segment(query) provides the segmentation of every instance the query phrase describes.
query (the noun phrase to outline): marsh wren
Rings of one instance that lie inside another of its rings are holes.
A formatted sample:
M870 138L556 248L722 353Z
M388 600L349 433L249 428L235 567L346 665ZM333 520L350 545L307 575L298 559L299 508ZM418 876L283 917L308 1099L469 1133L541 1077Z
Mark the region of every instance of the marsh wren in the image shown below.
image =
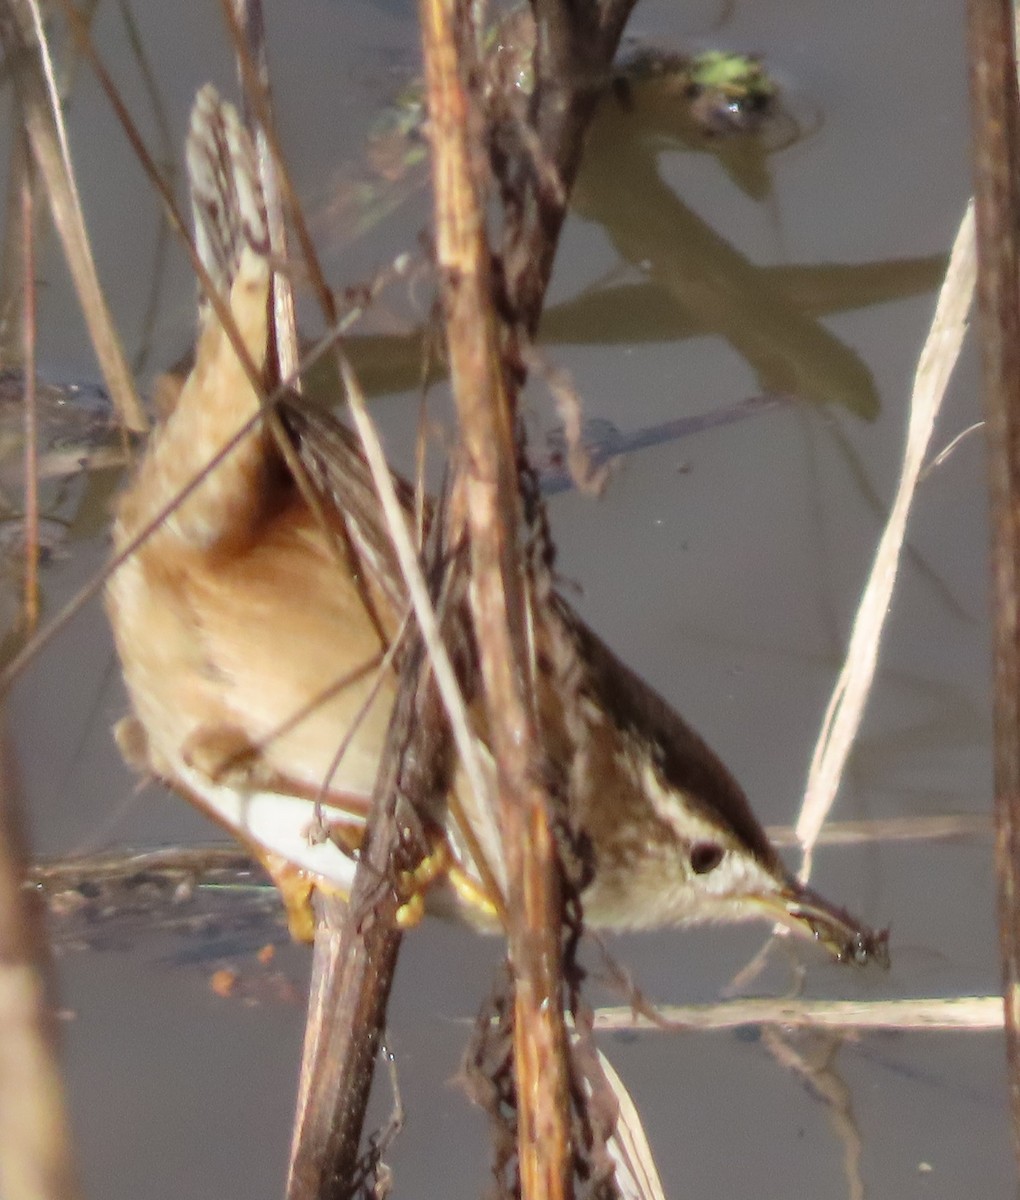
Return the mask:
M260 414L259 396L215 312L205 310L194 365L118 507L113 538L119 553L153 527L108 582L107 604L134 713L127 729L134 757L258 852L279 882L309 881L347 890L395 695L397 676L386 654L406 615L407 601L359 447L346 427L332 417L293 412L292 435L339 483L330 490L327 530L303 498ZM582 622L558 596L551 609L579 664L578 705L585 728L585 762L572 761L575 748L563 740L570 815L593 849L593 876L582 896L587 923L602 928L641 928L762 917L783 923L823 943L839 960L885 959L885 939L796 882L785 868L730 773L707 745ZM250 141L233 109L206 86L196 97L187 150L199 247L256 371L268 383L272 375L269 311L272 281L265 214ZM444 831L453 867L430 887L428 901L483 927L493 923L480 873L454 816ZM472 833L499 881L502 855L481 821ZM451 786L463 814L479 811L463 771L455 767ZM551 698L557 684L547 668L537 684ZM192 488L165 520L156 519L185 487ZM319 806L329 837L313 836ZM220 462L195 485L205 465L228 447ZM352 731L337 761L336 750L346 731ZM484 726L478 744L486 757Z

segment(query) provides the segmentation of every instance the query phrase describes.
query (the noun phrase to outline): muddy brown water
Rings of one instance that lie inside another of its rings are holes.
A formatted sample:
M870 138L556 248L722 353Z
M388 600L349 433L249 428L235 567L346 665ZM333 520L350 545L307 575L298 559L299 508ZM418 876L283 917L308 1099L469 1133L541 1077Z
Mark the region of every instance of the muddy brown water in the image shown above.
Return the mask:
M565 493L552 506L562 573L582 588L576 602L588 621L721 750L767 823L791 822L852 613L895 483L912 371L932 308L931 257L947 252L969 191L962 17L955 7L916 0L836 6L787 0L677 6L661 0L638 6L632 28L652 38L760 52L818 126L809 136L752 165L679 148L663 136L642 148L604 135L568 226L553 288L549 356L570 371L590 414L627 432L726 407L789 378L808 398L626 458L601 502ZM95 1197L279 1196L283 1181L302 1027L307 952L284 946L266 967L246 948L183 963L181 938L143 927L107 950L65 951L58 960L64 1060L86 1191ZM834 1055L859 1151L845 1151L832 1110L770 1056L761 1037L729 1034L615 1038L603 1044L640 1106L668 1196L853 1196L842 1163L856 1153L868 1197L1013 1196L1000 1036L986 1033L875 1035L848 1040ZM987 813L991 800L982 441L968 438L920 489L872 702L836 813L842 819ZM152 787L137 793L108 736L125 703L101 610L93 605L22 679L7 710L8 734L37 853L208 839L210 828L182 802ZM799 950L809 996L854 997L986 994L998 985L989 839L828 849L819 853L816 886L892 933L893 970L853 972ZM452 1081L499 945L430 921L405 942L390 1019L408 1125L390 1155L400 1195L476 1196L486 1183L484 1123ZM321 209L384 104L414 68L416 29L410 4L292 4L269 13L280 127L303 196ZM83 69L74 88L70 127L98 260L131 354L139 351L153 293L143 377L180 355L192 334L193 290L177 250L154 284L156 209L96 86ZM620 938L612 946L650 997L665 1002L710 1001L762 942L752 928ZM233 78L214 6L189 5L136 12L177 149L195 88L210 78L229 89ZM104 477L64 499L68 541L45 569L47 611L89 578L105 554L100 522L113 480ZM82 378L94 368L53 248L43 255L41 358L53 377ZM411 241L428 208L415 194L392 216L352 245L322 229L335 278L356 279ZM101 6L96 31L134 110L150 113L116 8ZM976 365L966 352L934 438L938 448L980 416ZM684 251L739 279L742 304L721 307L682 275ZM397 459L407 455L407 395L375 401ZM213 994L208 976L226 961L245 983L230 999ZM792 978L782 961L761 984L782 993ZM405 314L398 303L376 332L391 337ZM897 300L888 289L913 271L918 280ZM891 274L880 265L917 259Z

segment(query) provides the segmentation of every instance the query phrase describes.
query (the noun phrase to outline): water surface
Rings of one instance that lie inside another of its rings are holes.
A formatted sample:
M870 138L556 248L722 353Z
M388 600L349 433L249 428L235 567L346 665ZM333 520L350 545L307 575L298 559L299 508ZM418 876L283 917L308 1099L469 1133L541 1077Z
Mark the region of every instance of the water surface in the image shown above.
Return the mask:
M630 170L582 181L584 200L567 228L550 300L570 317L550 332L549 357L570 371L590 415L628 431L727 408L760 391L790 360L770 354L778 306L800 299L805 400L632 455L599 502L568 492L551 502L562 576L577 583L582 615L721 751L768 823L793 820L813 740L843 653L849 623L895 484L913 367L934 302L929 292L868 306L806 300L789 268L823 268L850 289L854 268L946 253L968 194L962 15L922 0L837 6L778 0L722 5L645 0L632 23L646 37L760 52L819 128L767 160L764 191L751 195L715 157L664 144ZM259 1002L217 997L207 982L215 963L181 966L179 941L153 931L118 951L67 953L59 960L68 1083L88 1194L107 1197L277 1196L282 1188L302 1026L306 951L286 947L265 967L245 951L231 960ZM922 486L909 530L912 555L901 575L873 699L836 815L841 819L988 812L991 801L982 442L972 437ZM607 1040L606 1048L642 1110L668 1195L846 1197L842 1150L826 1106L755 1037L716 1034ZM37 852L55 854L101 845L208 839L210 828L182 802L151 786L140 793L110 742L109 727L126 707L102 613L94 605L24 677L8 710L8 726ZM861 1037L835 1056L862 1142L861 1169L870 1196L1014 1195L998 1035ZM892 926L892 972L843 970L804 950L807 994L838 997L986 993L998 986L989 840L823 850L816 885L875 924ZM451 1081L499 946L431 921L406 940L390 1014L408 1124L391 1157L401 1194L476 1196L485 1183L484 1123ZM320 212L381 108L415 67L416 31L412 5L353 2L293 4L269 13L280 128L302 195ZM193 326L193 288L178 250L154 278L156 208L96 86L83 69L74 90L70 124L99 265L131 353L143 352L145 378L186 349ZM649 996L667 1002L711 1000L761 942L759 931L709 931L618 939L613 948ZM177 150L196 86L212 78L227 91L233 78L213 5L137 12ZM685 305L674 258L715 239L743 260L761 322ZM41 356L52 376L81 379L95 370L55 251L44 254ZM355 244L320 227L338 279L355 280L410 242L428 213L425 197L412 195L397 213ZM101 563L105 545L82 518L70 550L46 570L50 612ZM101 6L96 32L134 111L149 112L116 8ZM939 447L979 416L978 374L967 352L935 435ZM602 341L592 341L568 307L632 284ZM406 393L376 401L397 459L409 446ZM634 320L632 303L653 284L663 330ZM375 331L399 335L409 303ZM781 964L767 981L781 992L791 981ZM653 240L662 226L679 230L675 244ZM142 319L158 284L151 330Z

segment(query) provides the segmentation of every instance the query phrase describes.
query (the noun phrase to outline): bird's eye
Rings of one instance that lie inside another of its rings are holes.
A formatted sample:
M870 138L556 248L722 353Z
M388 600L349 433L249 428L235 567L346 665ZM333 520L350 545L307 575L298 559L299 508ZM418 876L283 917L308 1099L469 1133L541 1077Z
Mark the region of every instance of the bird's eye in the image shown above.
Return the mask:
M717 867L723 859L724 853L723 848L714 842L697 842L690 849L690 861L691 867L695 874L702 875L709 873Z

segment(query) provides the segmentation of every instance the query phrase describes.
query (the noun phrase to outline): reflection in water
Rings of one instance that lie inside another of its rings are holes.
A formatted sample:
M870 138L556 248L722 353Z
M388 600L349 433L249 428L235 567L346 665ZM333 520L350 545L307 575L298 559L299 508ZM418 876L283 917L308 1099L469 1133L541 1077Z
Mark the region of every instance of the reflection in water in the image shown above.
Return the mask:
M799 1035L784 1035L775 1030L763 1030L763 1041L775 1059L804 1080L814 1095L822 1101L832 1128L843 1148L843 1165L849 1200L864 1200L865 1192L861 1168L863 1144L852 1104L852 1093L836 1067L836 1056L845 1039L833 1034Z
M289 936L280 897L258 863L234 847L192 847L141 852L111 852L38 864L28 869L26 885L45 907L52 946L57 954L74 951L128 951L144 946L147 939L159 934L179 942L172 961L207 965L221 959L251 956L267 944L287 944Z
M762 392L841 406L860 417L874 419L879 403L871 373L855 352L819 323L817 318L933 291L941 279L946 261L944 254L874 263L756 266L694 213L659 176L657 160L660 153L683 151L713 154L736 186L754 199L770 197L769 156L790 143L790 119L781 113L770 115L757 131L712 137L661 80L629 88L624 101L614 94L605 100L590 137L586 159L572 200L576 214L602 225L623 259L641 274L641 282L597 287L545 311L540 334L545 344L635 344L708 335L722 336L753 367ZM416 329L405 334L353 336L347 344L367 395L415 388L420 380L424 333Z
M75 545L106 533L109 500L116 487L117 473L103 468L123 466L127 460L126 440L119 430L109 397L101 387L75 384L61 386L37 380L35 413L36 435L35 473L38 489L38 511L34 539L39 564L42 569L70 555ZM0 665L6 665L25 644L23 592L25 588L27 551L26 541L31 525L25 514L25 405L24 374L19 368L0 370Z
M657 153L671 145L668 108L652 103L631 113L610 99L604 103L575 192L574 205L578 214L602 224L622 257L668 294L680 314L680 321L694 332L721 335L753 367L762 391L785 394L820 404L837 404L864 418L873 418L878 412L878 398L870 372L857 355L806 312L788 286L793 280L758 269L682 202L658 174ZM756 142L748 135L736 139L754 152ZM937 260L930 261L932 285L938 278ZM829 280L830 292L838 294L838 279ZM818 267L808 279L817 285Z

